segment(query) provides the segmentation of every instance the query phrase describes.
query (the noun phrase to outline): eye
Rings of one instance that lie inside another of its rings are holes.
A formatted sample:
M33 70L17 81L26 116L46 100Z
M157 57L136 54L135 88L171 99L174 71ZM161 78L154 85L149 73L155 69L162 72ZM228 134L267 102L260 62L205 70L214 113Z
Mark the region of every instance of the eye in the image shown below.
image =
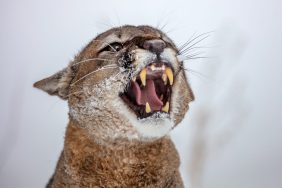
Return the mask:
M99 52L105 51L116 52L117 52L121 50L122 48L123 47L121 43L115 42L110 44L109 44L104 48Z

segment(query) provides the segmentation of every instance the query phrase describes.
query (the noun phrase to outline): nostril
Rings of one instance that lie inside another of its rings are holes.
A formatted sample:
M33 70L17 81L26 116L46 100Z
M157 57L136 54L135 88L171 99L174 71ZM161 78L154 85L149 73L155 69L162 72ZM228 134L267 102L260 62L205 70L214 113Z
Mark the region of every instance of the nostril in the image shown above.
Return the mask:
M143 47L143 48L155 53L160 54L162 51L163 53L164 48L166 47L166 43L163 41L159 39L154 39L152 40L148 40L144 42Z

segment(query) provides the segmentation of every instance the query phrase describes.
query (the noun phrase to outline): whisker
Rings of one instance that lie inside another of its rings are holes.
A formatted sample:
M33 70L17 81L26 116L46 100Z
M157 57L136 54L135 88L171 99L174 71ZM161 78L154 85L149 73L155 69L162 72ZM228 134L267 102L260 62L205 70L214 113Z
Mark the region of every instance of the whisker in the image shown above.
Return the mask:
M110 22L108 23L100 21L98 21L95 23L108 27L106 28L110 28L114 27Z
M194 57L184 60L185 61L189 60L202 59L207 59L212 57L196 57L192 58Z
M184 48L195 40L208 33L203 33L195 37L194 38L195 33L193 33L193 34L188 40L188 41L183 44L179 49L179 51L182 51Z
M93 58L89 59L83 60L73 64L73 65L70 66L75 66L82 63L91 61L96 60L106 61L111 62L115 62L113 60L101 58Z
M189 45L186 43L189 43L192 39L196 33L195 31L192 36L186 41L188 42L186 42L177 49L180 51L184 48L186 47L184 46Z
M201 73L192 69L188 68L183 68L184 70L189 72L195 75L201 76L202 77L208 80L211 79L209 77L204 74Z
M168 21L165 23L164 24L160 29L161 31L165 29L164 28L168 25Z
M104 40L95 39L91 41L99 41L107 45L113 50L116 52L118 51L114 48L113 47L112 45L108 43L103 41Z
M160 20L159 18L156 24L156 28L160 30L162 30L163 26L163 23L162 22L166 21L164 20L165 16L166 15L162 15ZM164 14L163 12L162 14Z
M194 59L198 59L211 58L210 56L199 56L197 55L202 55L205 53L203 52L197 52L199 53L195 53L190 55L185 55L181 54L177 56L178 61L180 62Z
M121 71L119 72L115 75L112 77L110 78L116 79L117 76L126 71Z
M198 49L208 49L216 47L217 46L195 46L191 48L187 51L191 50Z
M182 54L186 52L196 45L197 44L199 43L210 36L211 35L208 35L204 37L194 43L189 46L185 46L188 48L185 49L183 49L178 53Z
M120 67L116 64L108 64L110 65L106 65L102 67L101 68L107 67L105 68L110 67Z
M100 68L85 75L79 79L75 81L75 82L70 85L71 86L75 85L77 83L87 77L94 73L96 73L96 72L108 69L114 69L119 67L117 66L105 66L101 68Z
M198 55L204 54L206 52L201 51L200 52L196 52L192 54L186 55L183 54L184 56L190 58L190 57L194 57Z
M181 56L177 56L178 61L180 62L184 62L189 60L202 59L206 59L211 58L213 57L207 56L200 56L196 57L192 56L193 57L189 56L183 56L179 55Z
M184 47L185 48L191 43L201 37L209 34L213 32L214 31L210 31L210 32L203 33L199 35L194 38L193 37L195 34L195 32L192 36L191 38L190 36L190 39L184 44L179 48L179 53L182 53L183 48L185 51Z
M169 30L164 33L168 34L172 32L175 32L177 29L178 28L173 28Z

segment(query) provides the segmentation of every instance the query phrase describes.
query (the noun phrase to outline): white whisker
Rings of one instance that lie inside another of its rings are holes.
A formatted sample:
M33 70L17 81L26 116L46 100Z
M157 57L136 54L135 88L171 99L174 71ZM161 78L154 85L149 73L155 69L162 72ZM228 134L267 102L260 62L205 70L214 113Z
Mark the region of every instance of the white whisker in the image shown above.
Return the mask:
M113 50L115 51L113 52L117 52L117 51L112 45L108 43L103 41L103 40L102 40L95 39L91 41L99 41L107 45Z
M73 64L73 65L70 66L75 66L82 63L91 61L96 60L106 61L111 62L115 62L112 60L101 58L93 58L89 59L83 60Z
M71 96L72 95L84 92L83 90L81 91L79 91L71 93L67 95L67 98Z
M115 78L123 72L124 71L121 71L119 72L115 75L112 77L110 78L117 79Z
M94 74L92 73L96 73L96 72L108 69L114 69L119 67L117 66L113 66L107 65L109 66L105 66L96 70L89 73L85 75L79 79L75 81L75 82L70 85L71 86L73 86L74 85L88 76Z

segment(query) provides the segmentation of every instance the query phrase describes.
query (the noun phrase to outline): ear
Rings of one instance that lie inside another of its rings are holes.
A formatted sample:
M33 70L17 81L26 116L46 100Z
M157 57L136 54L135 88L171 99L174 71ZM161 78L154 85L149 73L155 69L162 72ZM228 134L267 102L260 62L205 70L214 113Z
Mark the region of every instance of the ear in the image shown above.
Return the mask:
M61 71L49 77L39 81L35 83L34 84L33 86L46 92L51 95L56 95L65 100L68 98L69 91L69 87L74 75L73 71L69 66Z

